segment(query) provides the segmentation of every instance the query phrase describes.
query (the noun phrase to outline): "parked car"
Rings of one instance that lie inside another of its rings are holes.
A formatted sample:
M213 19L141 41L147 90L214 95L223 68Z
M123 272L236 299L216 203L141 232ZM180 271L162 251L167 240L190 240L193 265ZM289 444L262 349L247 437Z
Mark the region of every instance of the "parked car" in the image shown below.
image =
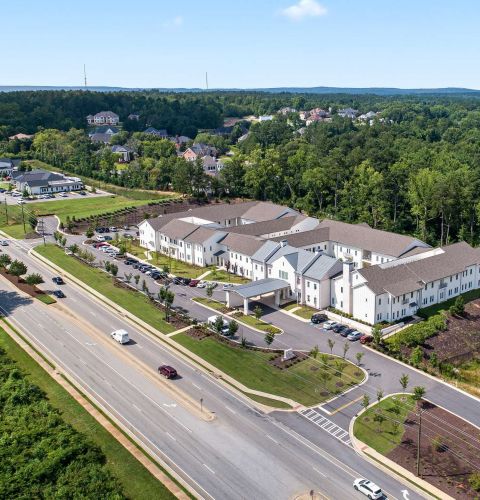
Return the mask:
M355 331L353 328L346 328L340 332L340 334L342 337L346 337Z
M155 280L157 280L161 278L162 276L160 272L158 271L153 271L150 275L151 278Z
M196 279L192 279L189 284L189 287L196 287L200 281L201 280Z
M96 230L96 232L102 234L100 233L104 233L107 232L105 227L97 227Z
M61 193L60 196L64 198L68 197L68 194L66 193Z
M27 202L23 199L19 199L18 201L17 199L17 204L22 205L26 203Z
M232 290L234 287L231 283L227 283L222 286L222 290L225 291Z
M189 285L192 280L191 278L187 278L184 277L180 278L182 282L183 285L188 286L189 286Z
M347 339L350 341L357 341L362 337L362 333L358 331L355 331L351 333L347 336Z
M319 324L328 321L328 318L326 314L320 313L316 313L311 316L311 322L314 324Z
M375 500L382 498L384 496L382 491L380 487L371 481L366 479L360 478L356 478L353 484L354 489L362 493L370 499Z
M140 272L145 273L150 270L154 267L148 264L145 264L141 266L140 265L139 270Z
M57 276L55 277L53 277L52 280L55 284L60 285L64 285L65 283L63 279L61 277Z
M360 343L364 344L368 344L372 342L373 340L373 336L371 335L363 334L360 338Z
M100 246L100 250L103 252L107 252L111 247L110 245L105 245L101 247Z
M172 367L168 365L161 365L158 369L159 374L163 376L168 379L172 379L177 377L178 375L177 371Z
M10 243L6 240L2 240L1 242L1 246L8 246L9 244Z
M218 315L215 315L208 318L207 321L208 326L213 330L216 331L216 330L214 326L217 320ZM220 333L223 335L228 335L229 333L229 323L221 316L220 316L223 320L223 325L222 329Z
M112 237L108 235L102 237L105 239L103 240L108 241L112 241Z
M340 333L344 330L348 328L348 327L339 323L337 323L332 329L333 332L334 330L334 333Z
M126 344L130 341L129 336L127 331L123 329L119 329L112 332L111 335L112 338L121 344Z
M108 246L108 243L102 242L96 242L98 243L94 243L93 246L94 248L99 249L105 246Z
M139 262L138 261L138 260L132 258L128 258L123 262L127 265L132 265Z
M105 241L105 237L99 234L99 235L96 236L95 239L100 242L104 242Z
M133 236L132 235L128 233L125 233L121 236L125 239L133 239Z
M138 269L144 264L142 263L137 261L132 264L133 269Z
M55 297L60 298L64 298L67 296L63 293L64 292L60 290L56 290L52 292Z
M81 191L77 193L82 196L86 196L87 193L83 191Z
M330 320L323 323L323 328L326 330L331 330L337 323L334 321Z
M172 279L172 283L176 285L182 285L183 283L181 278L179 277L175 277Z
M118 231L117 227L113 226L111 226L110 228L109 226L109 231L112 232L116 232Z
M159 273L159 270L153 267L149 269L148 269L145 274L150 276L153 273Z
M197 283L196 287L197 286L199 288L206 288L207 284L205 281L201 280Z

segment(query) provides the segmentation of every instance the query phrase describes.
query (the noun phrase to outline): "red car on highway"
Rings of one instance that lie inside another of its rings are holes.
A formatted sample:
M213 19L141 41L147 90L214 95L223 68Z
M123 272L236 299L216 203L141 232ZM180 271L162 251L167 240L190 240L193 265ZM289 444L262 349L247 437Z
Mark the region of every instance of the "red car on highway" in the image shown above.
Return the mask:
M161 365L158 369L159 374L164 376L165 378L170 379L177 377L177 371L172 367L168 365Z

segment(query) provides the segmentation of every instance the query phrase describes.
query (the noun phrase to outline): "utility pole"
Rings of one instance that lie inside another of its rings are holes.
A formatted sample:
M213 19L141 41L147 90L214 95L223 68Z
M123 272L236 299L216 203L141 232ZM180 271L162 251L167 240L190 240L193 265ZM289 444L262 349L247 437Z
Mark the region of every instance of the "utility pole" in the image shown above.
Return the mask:
M86 70L86 66L84 63L84 85L86 89L87 87L87 79Z
M206 90L210 89L209 88L208 81L208 72L205 73L206 86Z
M421 433L422 415L425 410L423 408L418 414L419 420L418 427L417 448L417 476L421 478L420 471L420 453L421 437Z
M6 196L5 194L5 200L4 198L5 204L5 213L6 221L6 225L8 225L8 208Z
M24 233L26 233L25 221L24 210L24 206L22 202L21 207L22 211L22 215L23 225Z

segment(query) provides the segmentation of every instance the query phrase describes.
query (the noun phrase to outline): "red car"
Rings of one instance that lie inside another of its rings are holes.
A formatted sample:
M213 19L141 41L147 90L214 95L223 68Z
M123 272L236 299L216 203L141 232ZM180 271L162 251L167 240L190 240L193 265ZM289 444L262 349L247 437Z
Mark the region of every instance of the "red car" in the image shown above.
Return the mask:
M100 248L100 247L108 245L108 243L102 242L97 242L99 243L94 243L93 246L95 248Z
M362 335L360 338L360 343L365 344L371 343L373 341L373 337L370 335Z
M167 365L163 365L158 368L158 370L159 374L164 376L165 378L170 379L177 377L177 371L172 367Z
M198 284L200 280L196 279L192 279L189 284L189 287L196 287Z

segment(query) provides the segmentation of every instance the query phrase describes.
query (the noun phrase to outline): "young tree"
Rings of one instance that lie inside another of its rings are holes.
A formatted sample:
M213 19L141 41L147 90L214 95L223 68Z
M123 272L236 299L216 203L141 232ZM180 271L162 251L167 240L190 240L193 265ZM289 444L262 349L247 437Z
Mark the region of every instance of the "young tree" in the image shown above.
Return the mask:
M263 312L261 307L257 305L254 309L253 311L254 315L258 322L259 319L260 320L261 317Z
M406 374L402 374L402 375L399 380L401 386L404 392L405 392L409 382L409 376Z
M346 357L346 355L349 349L350 349L350 345L348 343L344 343L343 346L343 359L347 358Z
M89 240L90 239L94 236L94 228L93 230L92 226L89 226L86 232L86 236Z
M347 366L347 363L344 362L339 360L335 360L335 367L336 373L341 380L343 372Z
M79 247L78 245L74 243L68 247L68 250L74 255L76 255L78 253Z
M163 304L165 308L165 320L168 321L169 317L169 313L175 297L175 294L167 288L163 287L159 289L158 295L159 299Z
M110 266L110 273L115 277L117 276L118 272L118 267L115 263L111 263Z
M105 260L106 261L103 261L104 266L106 271L109 272L110 272L111 264L110 262Z
M269 331L265 334L264 339L265 343L269 346L272 344L275 338L275 334L273 332Z
M27 273L27 266L22 262L18 260L14 260L10 265L8 271L9 275L10 274L18 277Z
M378 389L377 392L377 402L379 403L382 399L384 395L383 391L382 389Z
M318 345L315 345L311 350L309 355L315 359L316 359L319 353L319 349Z
M230 336L234 336L238 330L239 326L237 322L234 320L230 321L228 331L228 332Z
M137 287L141 276L137 274L137 275L134 276L134 280Z
M33 286L36 285L43 283L44 281L42 277L39 273L34 273L27 275L25 278L25 282L28 284Z
M363 358L364 354L364 352L357 352L355 356L357 361L357 366L360 366L362 358Z
M333 350L335 343L335 341L329 338L327 341L328 343L329 349L330 347L331 354L333 354Z
M221 315L217 315L217 316L214 323L213 324L214 330L219 334L221 333L223 328L224 328L224 320L222 316Z
M414 366L418 366L423 359L423 351L420 346L416 346L412 351L410 357L410 361Z
M377 432L381 433L381 428L383 423L386 419L386 418L381 412L377 412L376 414L375 412L374 418L373 420L378 424L377 428Z
M65 248L67 242L67 238L65 236L61 236L63 237L59 238L59 243L62 248Z
M422 386L415 386L413 389L413 399L417 402L421 400L424 396L426 392L425 388Z
M378 346L381 344L382 340L382 334L381 330L378 326L374 326L372 329L372 333L373 341L376 346Z
M361 403L362 407L366 410L370 404L370 396L369 398L368 394L364 394Z
M124 273L125 281L128 283L130 283L132 279L133 275L133 273Z
M213 294L213 287L210 285L209 284L206 288L206 293L207 297L211 298Z
M318 375L322 383L322 386L325 387L328 381L332 378L330 374L324 369L322 369L319 373L319 375Z
M449 310L450 314L454 315L455 316L463 316L465 313L465 304L464 299L462 295L461 295L456 298L456 299L454 303L450 308Z

